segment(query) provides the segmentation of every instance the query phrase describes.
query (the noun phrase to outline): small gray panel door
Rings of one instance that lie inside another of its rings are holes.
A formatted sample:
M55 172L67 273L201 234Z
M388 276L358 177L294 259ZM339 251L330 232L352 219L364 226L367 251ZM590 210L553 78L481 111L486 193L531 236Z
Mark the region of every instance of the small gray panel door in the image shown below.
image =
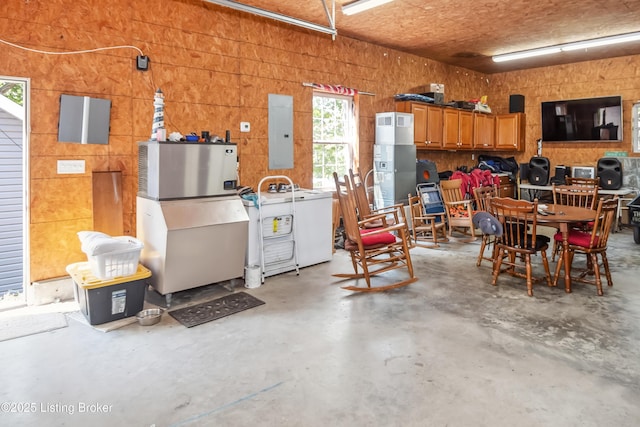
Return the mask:
M269 111L268 115L269 139L269 169L293 169L293 96L269 94L268 99Z

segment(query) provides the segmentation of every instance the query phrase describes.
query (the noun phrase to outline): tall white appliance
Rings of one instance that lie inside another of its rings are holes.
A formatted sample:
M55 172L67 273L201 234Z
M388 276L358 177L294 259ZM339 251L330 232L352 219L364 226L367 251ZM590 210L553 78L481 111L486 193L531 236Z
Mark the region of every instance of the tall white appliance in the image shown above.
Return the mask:
M249 217L236 191L237 181L237 145L230 143L183 143L148 141L139 143L139 175L137 205L137 236L144 244L140 260L152 272L151 285L171 303L171 293L242 277L247 243Z
M376 128L374 150L374 200L377 208L388 206L399 203L407 205L407 195L415 193L416 183L416 148L414 142L414 131L413 114L396 112L376 113Z

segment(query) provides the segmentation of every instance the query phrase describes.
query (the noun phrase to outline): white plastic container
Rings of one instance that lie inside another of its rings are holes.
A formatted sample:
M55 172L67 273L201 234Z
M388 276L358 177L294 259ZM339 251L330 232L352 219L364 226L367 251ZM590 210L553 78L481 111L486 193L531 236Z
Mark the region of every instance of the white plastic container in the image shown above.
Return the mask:
M126 241L130 244L130 248L93 256L88 255L88 260L92 273L98 278L102 280L133 275L137 272L140 254L141 251L144 246L140 240L127 236L119 236L113 238Z

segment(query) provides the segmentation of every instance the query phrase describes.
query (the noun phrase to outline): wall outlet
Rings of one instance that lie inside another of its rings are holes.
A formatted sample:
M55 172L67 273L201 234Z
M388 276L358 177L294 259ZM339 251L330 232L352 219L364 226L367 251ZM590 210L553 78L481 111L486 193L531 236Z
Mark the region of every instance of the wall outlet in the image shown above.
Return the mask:
M249 132L250 130L250 123L248 122L241 122L240 125L240 132Z

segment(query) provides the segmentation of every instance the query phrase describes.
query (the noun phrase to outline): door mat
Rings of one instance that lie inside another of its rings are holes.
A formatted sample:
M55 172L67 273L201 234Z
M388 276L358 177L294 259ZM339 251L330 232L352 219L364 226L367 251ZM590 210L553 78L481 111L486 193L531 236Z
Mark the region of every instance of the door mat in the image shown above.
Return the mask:
M265 304L266 303L244 292L238 292L221 298L180 309L168 312L169 314L182 324L188 328L212 321L249 309Z

